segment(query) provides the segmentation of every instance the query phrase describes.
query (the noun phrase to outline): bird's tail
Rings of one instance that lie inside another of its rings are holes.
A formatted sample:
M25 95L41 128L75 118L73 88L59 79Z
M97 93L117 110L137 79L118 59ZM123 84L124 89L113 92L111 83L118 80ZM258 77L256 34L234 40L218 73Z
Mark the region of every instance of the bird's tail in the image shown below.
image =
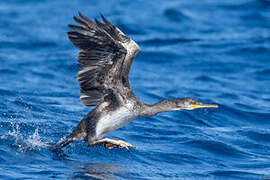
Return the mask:
M69 143L80 140L85 140L87 134L85 130L86 125L84 124L86 123L85 119L83 119L67 138L54 145L49 147L50 150L54 151L58 149L60 149L68 145Z
M60 149L66 146L70 143L74 141L73 138L67 137L67 138L62 141L61 141L58 143L52 146L49 146L49 149L52 151L56 151L54 150Z

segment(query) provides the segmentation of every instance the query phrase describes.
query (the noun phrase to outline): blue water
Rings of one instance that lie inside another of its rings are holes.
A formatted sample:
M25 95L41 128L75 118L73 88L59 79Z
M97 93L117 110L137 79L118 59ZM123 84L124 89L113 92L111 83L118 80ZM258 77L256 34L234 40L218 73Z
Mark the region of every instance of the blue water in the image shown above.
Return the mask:
M0 179L163 179L263 179L270 178L270 0L229 0L225 1L213 0L199 1L195 0L145 1L140 0L126 1L105 1L101 0L83 1L72 0L68 1L4 0L0 2ZM141 50L133 64L130 75L131 84L136 95L145 102L152 103L166 98L193 97L207 103L219 103L220 109L213 109L163 113L150 118L140 118L119 130L111 132L107 137L122 139L138 147L138 151L133 150L129 152L119 149L107 150L102 147L88 148L84 142L76 142L63 149L63 154L54 154L45 147L66 137L90 109L82 105L79 99L79 86L76 80L76 74L79 69L76 64L77 49L69 42L65 33L68 31L67 24L74 23L72 17L79 10L92 19L101 12L141 46Z

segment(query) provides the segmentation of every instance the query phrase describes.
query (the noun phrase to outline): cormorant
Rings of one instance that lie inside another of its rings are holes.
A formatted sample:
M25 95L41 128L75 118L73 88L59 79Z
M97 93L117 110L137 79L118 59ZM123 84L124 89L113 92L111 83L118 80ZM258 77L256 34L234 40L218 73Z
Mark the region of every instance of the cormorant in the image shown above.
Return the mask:
M68 25L73 31L67 33L70 40L74 45L78 47L80 51L78 57L78 64L81 69L76 76L81 88L81 94L80 98L83 104L87 106L96 106L80 122L70 135L64 140L52 147L51 149L57 149L65 146L74 141L83 140L87 142L89 146L97 146L101 145L110 149L115 147L128 149L135 146L123 141L114 139L103 138L106 133L115 130L140 117L147 117L155 115L162 112L168 111L191 110L199 108L217 108L219 105L204 104L192 98L183 98L164 100L151 105L144 103L135 96L129 82L129 72L133 61L140 49L138 45L131 39L125 36L123 32L113 25L100 13L103 23L95 19L95 23L90 20L79 12L80 18L73 16L74 20L82 26Z

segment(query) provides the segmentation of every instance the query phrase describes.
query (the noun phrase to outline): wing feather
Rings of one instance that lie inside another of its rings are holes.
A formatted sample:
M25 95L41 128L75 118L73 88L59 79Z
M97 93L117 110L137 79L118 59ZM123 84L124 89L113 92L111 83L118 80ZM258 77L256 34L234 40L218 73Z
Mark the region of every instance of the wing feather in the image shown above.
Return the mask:
M109 99L113 99L110 97L116 97L115 94L120 92L126 94L122 91L131 91L131 87L124 82L123 79L128 80L128 75L129 69L134 58L139 49L137 45L135 49L130 44L130 42L134 44L135 42L125 36L118 28L113 25L101 14L101 17L105 24L95 19L96 23L93 22L79 12L79 18L75 16L73 17L76 22L82 26L70 25L69 26L73 31L67 33L69 38L74 45L78 47L80 51L78 57L78 65L82 68L77 75L77 80L79 81L81 89L81 98L82 103L88 106L95 106Z
M77 80L79 81L81 89L81 96L80 98L83 104L87 106L95 106L105 101L109 100L114 101L117 93L121 93L121 95L128 94L128 91L132 91L128 81L128 73L132 62L139 49L136 43L124 35L118 28L113 25L101 14L104 24L96 19L95 20L96 24L79 12L79 18L75 16L73 18L81 26L73 25L67 26L74 31L67 33L70 40L74 45L78 47L80 51L78 57L78 65L82 68L77 75Z

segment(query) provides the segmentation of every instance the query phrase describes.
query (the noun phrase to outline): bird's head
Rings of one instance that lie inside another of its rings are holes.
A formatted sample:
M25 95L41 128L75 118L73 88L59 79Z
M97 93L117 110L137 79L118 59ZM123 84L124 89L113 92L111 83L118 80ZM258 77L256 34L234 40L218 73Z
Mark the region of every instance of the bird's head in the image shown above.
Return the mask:
M218 105L214 104L205 104L195 99L191 98L179 98L177 99L165 100L161 103L170 109L170 111L187 110L191 110L201 108L218 108Z

